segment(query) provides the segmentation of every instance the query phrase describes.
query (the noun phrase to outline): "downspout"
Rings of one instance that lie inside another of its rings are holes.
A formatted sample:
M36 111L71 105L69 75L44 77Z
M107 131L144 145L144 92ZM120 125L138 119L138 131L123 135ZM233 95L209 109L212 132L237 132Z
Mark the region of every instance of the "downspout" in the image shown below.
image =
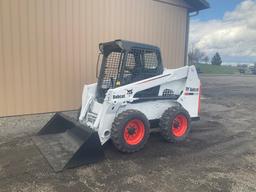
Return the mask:
M199 11L195 11L197 12L193 12L193 14L189 15L189 17L193 17L199 15Z
M193 14L190 14L188 10L187 15L186 29L186 33L185 46L185 53L184 64L185 66L188 65L188 52L189 40L189 36L190 22L190 18L198 15L199 13L199 11L193 12Z

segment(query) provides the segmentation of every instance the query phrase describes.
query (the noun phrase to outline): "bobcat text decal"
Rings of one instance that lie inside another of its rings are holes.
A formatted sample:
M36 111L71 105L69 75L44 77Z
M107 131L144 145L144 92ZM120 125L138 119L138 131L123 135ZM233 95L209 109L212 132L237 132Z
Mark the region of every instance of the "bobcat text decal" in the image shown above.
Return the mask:
M199 88L186 87L185 90L184 96L185 95L198 95L199 93Z
M113 99L118 99L125 98L125 95L113 95Z

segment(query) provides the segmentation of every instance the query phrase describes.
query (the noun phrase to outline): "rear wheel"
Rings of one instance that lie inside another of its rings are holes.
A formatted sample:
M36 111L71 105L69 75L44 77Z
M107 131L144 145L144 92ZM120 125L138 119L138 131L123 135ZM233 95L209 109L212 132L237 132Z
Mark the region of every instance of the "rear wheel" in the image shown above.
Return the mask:
M132 153L130 152L135 152L143 148L147 141L149 137L149 133L150 125L148 120L144 114L139 111L135 110L128 110L119 114L115 119L112 125L111 136L113 143L117 149L123 152Z
M175 142L182 141L186 139L190 131L190 118L189 114L183 107L179 106L177 107L172 107L167 109L163 114L160 120L160 132L164 139L169 142Z

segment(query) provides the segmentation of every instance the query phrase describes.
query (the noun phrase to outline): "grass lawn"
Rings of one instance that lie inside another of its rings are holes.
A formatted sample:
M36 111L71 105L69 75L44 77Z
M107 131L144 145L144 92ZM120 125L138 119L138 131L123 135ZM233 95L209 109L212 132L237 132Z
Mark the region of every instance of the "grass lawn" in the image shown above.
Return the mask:
M219 66L207 64L198 64L197 63L196 68L199 69L199 72L205 74L235 74L239 73L238 69L237 67L229 66Z

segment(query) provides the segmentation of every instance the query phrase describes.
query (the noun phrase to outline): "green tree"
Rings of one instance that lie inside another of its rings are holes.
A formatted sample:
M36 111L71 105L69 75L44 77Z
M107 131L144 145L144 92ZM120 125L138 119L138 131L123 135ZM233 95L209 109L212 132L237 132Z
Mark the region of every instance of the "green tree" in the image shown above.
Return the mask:
M220 54L217 52L213 57L211 61L212 65L216 65L220 66L222 64L222 60Z
M203 61L207 64L208 64L210 59L208 58L210 57L206 56L203 58Z

